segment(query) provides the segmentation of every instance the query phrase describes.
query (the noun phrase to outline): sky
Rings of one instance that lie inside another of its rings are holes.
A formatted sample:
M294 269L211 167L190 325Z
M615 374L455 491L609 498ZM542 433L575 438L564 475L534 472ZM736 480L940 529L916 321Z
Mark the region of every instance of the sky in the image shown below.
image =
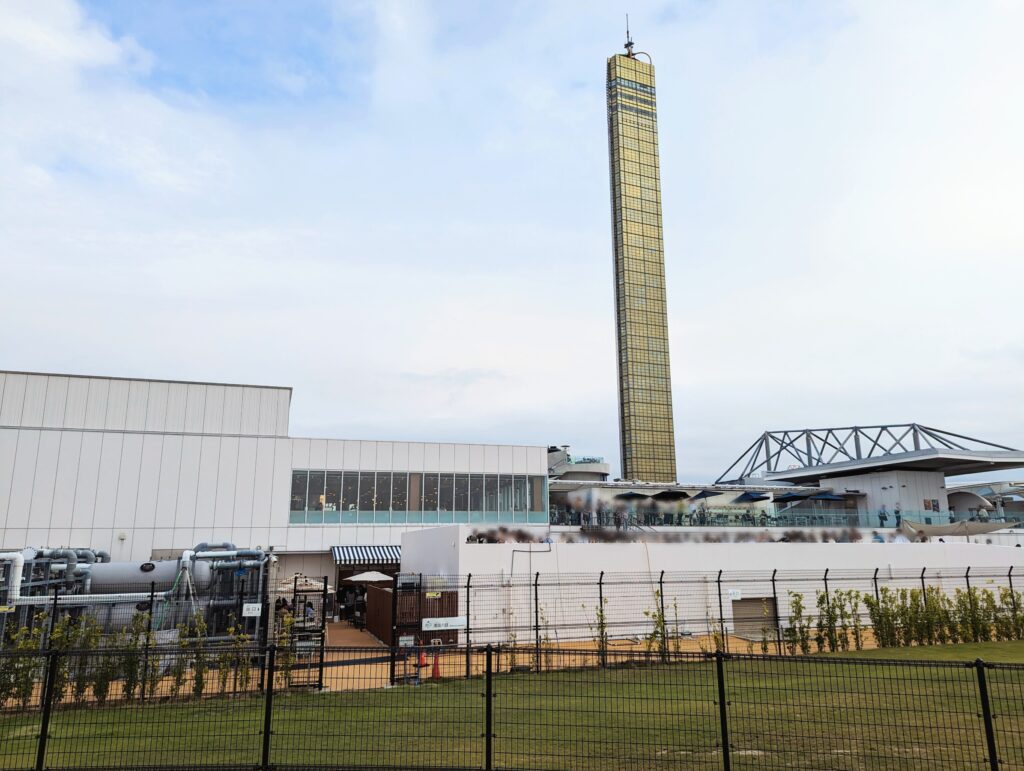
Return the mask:
M571 445L576 453L604 455L618 472L613 286L604 90L605 58L622 50L626 11L638 49L651 53L657 74L668 302L679 479L714 480L763 430L917 422L1018 447L1024 446L1024 342L1015 293L1024 277L1024 102L1020 98L1024 4L1006 0L834 2L478 2L6 0L0 4L0 369L291 385L293 436Z

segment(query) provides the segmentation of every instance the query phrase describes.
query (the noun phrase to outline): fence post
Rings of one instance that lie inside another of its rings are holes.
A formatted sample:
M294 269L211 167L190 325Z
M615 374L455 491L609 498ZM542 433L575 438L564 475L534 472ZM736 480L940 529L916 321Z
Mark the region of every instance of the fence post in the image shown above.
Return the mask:
M46 641L46 647L51 649L51 640L57 614L59 586L55 586L51 611Z
M465 676L467 679L471 677L471 661L472 655L471 634L470 597L472 573L467 575L465 590L466 592L466 600L465 609L466 613L465 652Z
M929 644L934 644L934 637L933 622L930 618L928 613L927 598L927 593L925 579L926 567L922 567L920 576L921 592L921 607L923 615L927 620L927 631Z
M606 619L604 615L604 606L603 581L604 571L602 570L599 575L598 587L599 595L599 604L598 608L599 620L599 658L601 667L606 667L607 663L606 638L607 636L606 629Z
M1008 573L1008 581L1011 594L1011 602L1013 606L1015 617L1019 612L1017 596L1014 589L1013 580L1013 572L1014 566L1010 566Z
M823 579L826 602L826 608L830 610L830 598L828 580L828 575L830 569L826 568L824 574Z
M985 672L986 664L979 658L971 665L975 668L978 680L979 696L982 708L982 714L985 730L989 765L992 771L998 771L999 765L998 751L997 750L986 676Z
M971 625L974 642L979 642L979 632L977 624L977 611L975 607L975 600L971 585L969 576L971 568L968 566L965 572L965 579L971 611Z
M667 627L667 622L665 612L664 579L665 570L661 570L659 578L659 590L658 590L660 610L660 625L662 661L667 660L668 654Z
M485 758L485 768L489 771L493 768L493 746L492 742L493 736L493 690L492 675L493 671L492 660L493 646L489 643L486 648L485 673Z
M723 603L721 589L722 568L718 572L716 581L717 587L719 611L719 616L721 639L721 646L728 653L728 642L725 629L724 618Z
M539 607L539 571L535 573L534 586L534 621L535 643L535 668L537 672L541 672L541 645L540 630Z
M321 601L321 633L320 638L319 655L318 690L323 690L324 686L327 627L328 578L325 574L323 577L323 587Z
M876 603L880 603L880 598L878 584L878 574L879 568L876 567L872 579L874 592Z
M398 573L393 577L392 594L391 623L391 637L389 643L390 652L389 671L389 683L394 686L395 680L396 661L398 641L397 616L398 600Z
M42 704L42 712L37 749L36 763L35 767L36 771L42 771L45 767L46 750L53 698L53 685L56 675L59 653L48 650L45 654L46 660L46 673L41 696Z
M715 655L717 682L721 738L723 757L723 771L730 771L731 766L728 727L727 707L724 674L724 666L723 662L725 657L722 651L716 651Z
M140 695L140 701L144 704L146 696L146 688L149 672L149 649L151 646L152 635L153 617L155 609L155 582L150 583L149 606L145 647L143 653L143 676L141 680Z
M773 611L776 639L777 654L782 656L781 627L776 586L776 577L777 569L773 569L771 580L773 599Z
M277 645L271 644L266 651L267 665L266 671L265 704L262 744L261 767L262 771L270 771L270 758L272 727L273 701L275 687L276 657Z

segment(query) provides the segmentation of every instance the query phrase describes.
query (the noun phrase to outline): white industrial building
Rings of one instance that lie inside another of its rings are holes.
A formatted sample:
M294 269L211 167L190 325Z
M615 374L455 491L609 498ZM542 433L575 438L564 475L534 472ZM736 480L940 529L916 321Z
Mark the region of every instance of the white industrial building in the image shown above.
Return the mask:
M175 555L197 543L226 541L272 549L282 557L281 571L334 575L334 564L398 564L398 546L402 532L442 524L472 523L547 524L547 448L528 446L295 438L288 435L291 388L0 371L0 548L20 549L26 545L86 547L108 550L115 561Z

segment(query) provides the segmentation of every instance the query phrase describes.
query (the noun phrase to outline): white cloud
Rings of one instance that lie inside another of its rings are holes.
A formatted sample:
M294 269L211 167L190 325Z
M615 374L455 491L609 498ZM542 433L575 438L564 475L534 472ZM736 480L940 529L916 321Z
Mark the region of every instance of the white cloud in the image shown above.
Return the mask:
M296 387L292 422L299 433L574 443L579 450L617 454L602 59L616 50L621 35L618 8L560 4L468 14L445 5L375 4L337 11L327 62L345 62L355 29L367 35L364 69L344 73L358 86L337 100L296 98L336 76L271 50L257 74L292 100L281 104L229 104L214 94L156 86L147 73L162 65L143 37L119 37L84 16L75 3L0 3L0 324L0 357L12 368L281 383ZM680 477L713 477L763 429L915 420L1011 443L1024 443L1024 422L1013 409L1024 371L1012 291L1024 272L1024 219L1015 212L1024 193L1024 107L1014 96L1024 59L1014 35L1024 19L1017 5L833 4L779 10L755 3L631 10L635 36L657 63Z

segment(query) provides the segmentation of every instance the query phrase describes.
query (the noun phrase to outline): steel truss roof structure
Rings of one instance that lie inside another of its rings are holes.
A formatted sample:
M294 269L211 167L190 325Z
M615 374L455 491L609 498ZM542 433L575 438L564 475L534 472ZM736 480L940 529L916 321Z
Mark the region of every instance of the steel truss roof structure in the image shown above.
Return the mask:
M1005 453L1020 454L1013 448L914 423L774 431L765 432L716 480L716 484L726 480L742 480L756 475L781 479L788 476L804 478L814 475L802 472L829 467L870 470L872 459L893 461L902 456L908 459L924 456L931 458L953 455L959 458L981 456L986 459L994 456L998 459Z

